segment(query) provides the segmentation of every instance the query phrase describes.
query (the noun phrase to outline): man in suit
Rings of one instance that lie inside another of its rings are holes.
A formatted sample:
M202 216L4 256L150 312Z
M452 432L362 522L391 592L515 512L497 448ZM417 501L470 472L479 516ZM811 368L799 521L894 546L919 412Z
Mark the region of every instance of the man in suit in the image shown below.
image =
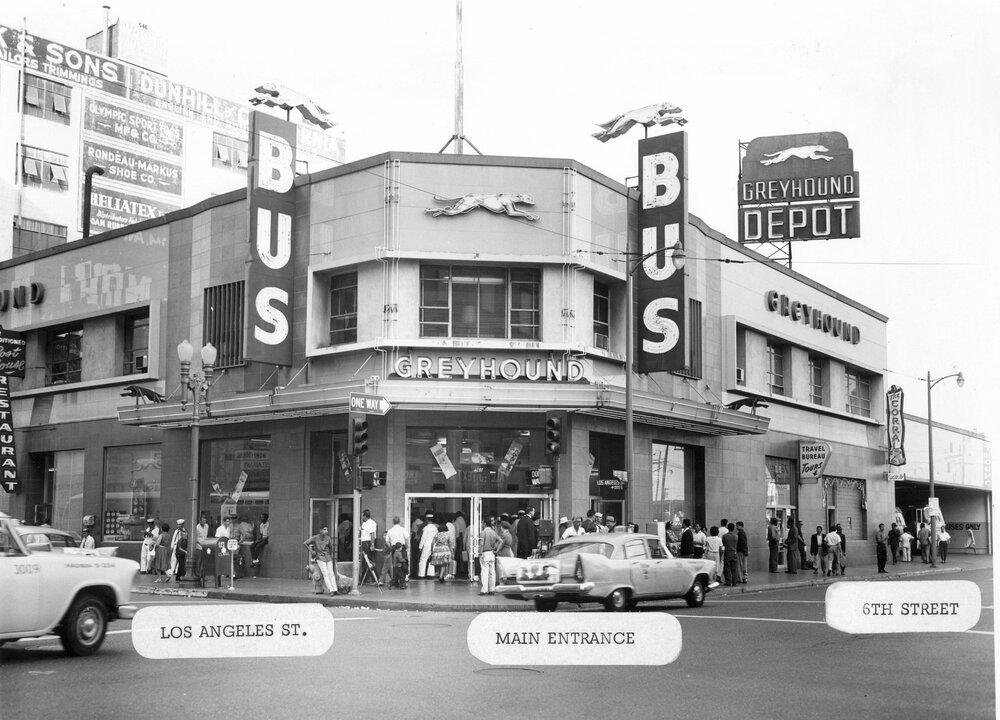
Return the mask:
M748 555L749 551L747 534L745 530L743 521L738 521L735 523L737 536L737 555L740 583L744 584L748 583Z
M726 586L736 586L738 578L738 566L737 551L738 535L735 531L735 524L729 523L727 527L727 533L722 536L723 552L723 575Z
M788 522L788 528L785 540L786 556L786 560L787 568L785 572L788 574L797 574L797 560L799 551L798 546L798 532L794 520L790 518Z
M812 558L814 566L814 574L817 574L824 560L824 534L821 526L816 526L816 532L811 536L810 545L810 554Z
M680 542L679 557L684 558L694 558L694 536L690 521L687 517L682 520L682 532Z
M769 573L776 573L778 569L780 534L780 530L777 517L772 517L767 528L767 540L769 552Z
M884 523L880 523L875 537L878 573L880 574L887 573L886 566L888 555L888 550L887 546L888 540L888 535L885 529Z
M517 557L524 559L529 558L536 547L537 543L537 528L535 524L535 507L528 507L525 515L518 520L517 527Z

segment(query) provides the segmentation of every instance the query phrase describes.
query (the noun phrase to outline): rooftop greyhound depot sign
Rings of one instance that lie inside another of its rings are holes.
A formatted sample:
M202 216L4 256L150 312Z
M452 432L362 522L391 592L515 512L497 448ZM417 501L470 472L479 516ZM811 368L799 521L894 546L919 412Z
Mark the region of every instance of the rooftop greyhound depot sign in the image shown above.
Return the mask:
M294 179L296 144L296 128L294 124L255 110L251 115L250 136L250 157L248 177L249 239L252 246L251 261L248 265L246 287L247 318L245 359L264 363L287 366L291 364L291 297L293 281L292 248L292 225L295 212Z
M686 133L678 132L639 141L639 156L641 197L638 219L641 242L641 261L637 269L629 262L626 272L635 272L639 313L639 350L637 358L638 372L645 373L683 369L685 365L684 313L685 296L684 273L673 266L672 258L675 248L684 249L687 220L686 163Z
M744 243L784 242L795 240L851 238L860 236L859 197L859 178L853 167L853 153L845 136L837 131L808 134L761 137L750 141L743 159L739 187L739 242Z

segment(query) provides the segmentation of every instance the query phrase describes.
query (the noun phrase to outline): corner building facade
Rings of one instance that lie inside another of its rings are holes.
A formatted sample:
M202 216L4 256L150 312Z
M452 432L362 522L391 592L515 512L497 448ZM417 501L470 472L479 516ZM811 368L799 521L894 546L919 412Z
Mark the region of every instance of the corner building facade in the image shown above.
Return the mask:
M159 218L0 264L0 288L42 284L45 299L4 310L0 322L27 340L26 378L11 383L21 489L5 498L11 513L75 529L84 515L98 516L97 536L126 555L137 554L144 517L188 518L191 453L197 450L199 509L256 523L264 511L271 517L264 574L300 578L306 555L301 542L323 523L334 529L351 511L355 484L348 449L348 403L353 392L382 398L392 406L385 415L368 414L370 450L363 457L361 507L370 509L382 535L396 515L407 525L427 511L447 518L462 510L475 538L479 519L532 506L551 524L593 508L645 529L677 534L685 516L708 527L725 518L746 523L752 573L767 570L765 527L770 517L802 519L805 531L841 522L853 564L874 559L873 528L892 519L894 495L886 473L884 410L886 317L750 251L690 217L686 233L685 370L633 376L634 477L625 479L626 251L638 255L635 192L572 160L388 153L295 179L289 318L291 366L245 361L247 264L252 256L246 192L231 192ZM198 442L192 443L192 407L180 404L178 343L187 338L196 348L210 341L219 353L207 403L200 405ZM515 197L514 216L484 208L448 215L458 198L499 193ZM818 481L801 473L800 445L828 445L829 461ZM137 384L164 395L163 403L121 394ZM546 449L546 420L560 424L559 453Z

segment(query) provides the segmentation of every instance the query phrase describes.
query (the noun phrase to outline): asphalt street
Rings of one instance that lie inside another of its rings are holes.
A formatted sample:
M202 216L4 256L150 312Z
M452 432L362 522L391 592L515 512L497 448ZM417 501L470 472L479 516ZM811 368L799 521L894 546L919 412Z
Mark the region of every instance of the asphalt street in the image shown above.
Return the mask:
M115 622L103 649L92 658L66 658L56 638L25 641L0 648L0 691L3 717L27 720L65 716L69 707L80 717L119 718L151 717L253 718L410 717L479 719L528 714L552 718L602 717L645 718L659 717L824 718L919 716L960 720L996 717L993 576L988 569L960 574L980 587L983 609L979 623L969 631L952 633L852 635L829 628L825 621L825 586L712 597L698 610L676 602L640 606L639 618L667 612L679 621L684 645L678 658L669 665L490 666L470 654L466 633L476 613L391 611L360 608L327 608L335 619L336 635L332 649L320 657L148 660L135 653L129 622ZM213 600L160 597L142 601L145 606L224 604ZM597 607L564 610L547 617L568 613L604 615Z

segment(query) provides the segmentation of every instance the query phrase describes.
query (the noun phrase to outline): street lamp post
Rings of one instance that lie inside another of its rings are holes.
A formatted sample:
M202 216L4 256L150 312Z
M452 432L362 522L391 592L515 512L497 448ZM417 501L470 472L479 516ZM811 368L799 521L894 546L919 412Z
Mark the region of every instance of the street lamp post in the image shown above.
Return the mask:
M928 438L928 463L929 497L928 505L931 513L930 521L931 527L930 535L931 549L930 554L932 567L936 567L937 535L936 521L937 515L934 508L935 492L933 458L933 431L931 389L941 381L952 377L956 377L956 383L960 388L964 386L964 375L960 372L951 374L932 380L929 370L926 379L927 385L927 416Z
M190 399L191 415L190 427L191 435L189 488L190 492L190 528L188 532L188 549L186 574L189 581L194 583L197 564L196 549L196 538L199 515L199 453L201 406L209 407L209 392L214 380L214 368L217 357L217 350L210 342L201 348L202 371L191 373L191 365L195 347L186 339L177 345L177 354L180 362L181 400L182 407L186 407Z
M626 252L626 328L625 393L625 467L627 483L626 490L626 500L624 514L627 522L633 521L633 462L634 440L633 417L633 386L632 379L634 359L634 346L636 341L634 330L633 275L645 260L659 253L671 251L671 261L675 269L682 270L686 259L686 255L680 241L671 248L663 248L641 255L632 266L629 266Z

